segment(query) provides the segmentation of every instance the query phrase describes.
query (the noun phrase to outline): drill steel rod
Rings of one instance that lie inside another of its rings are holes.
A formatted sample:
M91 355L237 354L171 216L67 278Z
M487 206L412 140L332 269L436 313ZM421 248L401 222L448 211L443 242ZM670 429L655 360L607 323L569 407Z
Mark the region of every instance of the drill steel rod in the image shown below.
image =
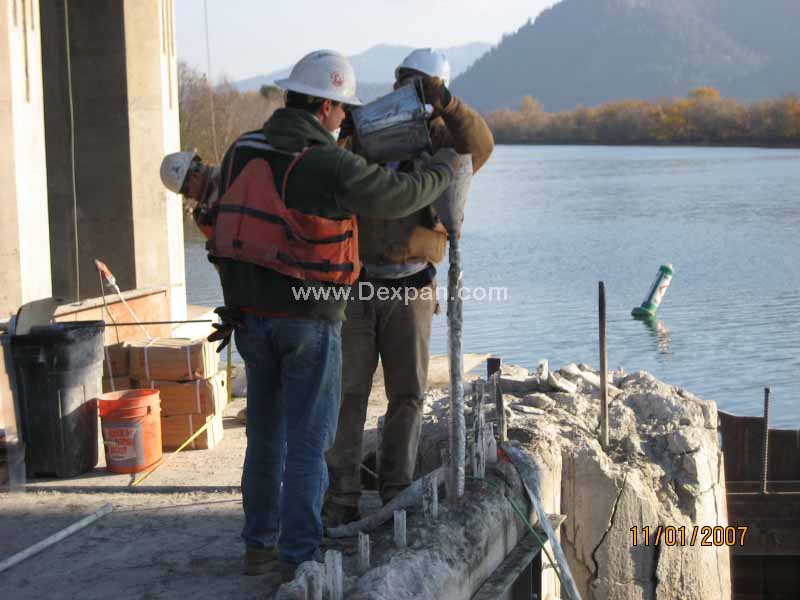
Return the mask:
M448 305L448 340L450 375L450 453L448 501L454 502L464 495L465 483L466 430L464 408L463 359L462 339L463 329L463 312L461 259L458 236L452 235L449 242Z

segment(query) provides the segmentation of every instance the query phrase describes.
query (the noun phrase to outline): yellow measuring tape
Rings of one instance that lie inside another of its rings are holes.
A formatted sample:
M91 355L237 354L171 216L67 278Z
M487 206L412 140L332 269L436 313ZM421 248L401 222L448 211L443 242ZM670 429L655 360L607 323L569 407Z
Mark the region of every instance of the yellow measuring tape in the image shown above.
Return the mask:
M169 456L154 467L130 485L133 487L137 486L144 481L153 473L172 459L187 446L191 443L202 433L203 433L212 422L210 419L196 432L191 436ZM232 372L232 346L228 343L227 354L227 364L226 373L227 379L226 383L227 389L227 405L232 401L232 390L231 386Z
M227 397L227 404L230 404L232 401L232 343L229 343L227 349L227 360L226 375Z
M197 438L200 434L204 432L213 421L213 419L208 421L196 432L191 436L177 449L173 453L131 484L132 488L138 485L148 478L151 474L170 461L180 452Z

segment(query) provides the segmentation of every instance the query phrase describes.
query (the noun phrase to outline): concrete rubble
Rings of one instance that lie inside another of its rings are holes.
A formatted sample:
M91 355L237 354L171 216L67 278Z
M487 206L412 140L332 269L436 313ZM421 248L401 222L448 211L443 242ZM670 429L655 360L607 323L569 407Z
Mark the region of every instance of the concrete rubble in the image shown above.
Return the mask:
M686 527L687 545L694 527L728 525L722 460L717 437L717 406L643 373L610 373L610 447L604 451L599 444L599 373L586 365L572 364L558 370L543 361L533 373L522 367L504 366L501 375L510 438L531 454L541 474L541 502L552 523L566 519L556 531L583 599L730 599L730 570L728 548L693 546L644 545L642 528L662 526ZM15 597L103 597L120 586L130 592L126 597L178 594L199 598L235 595L242 598L329 598L327 572L322 564L302 565L294 582L281 586L277 572L264 579L239 575L241 510L238 485L246 436L234 416L243 405L240 400L227 407L225 444L212 455L188 452L154 475L140 494L121 494L130 481L124 476L90 474L76 481L32 483L27 494L6 500L14 519L0 524L0 545L7 556L82 516L87 507L111 501L116 511L95 526L15 568L0 586ZM436 518L431 516L433 500L407 511L406 548L397 547L391 521L369 533L369 569L359 557L359 538L326 539L323 550L341 552L343 597L362 600L470 598L527 532L508 500L529 512L531 508L514 467L507 463L487 464L485 480L473 479L468 465L467 496L455 505L441 498ZM418 460L418 476L440 467L447 440L447 391L432 389L426 395L424 424ZM370 403L365 462L374 467L376 418L386 410L384 402ZM542 600L563 598L555 572L544 559ZM365 493L361 513L370 514L381 506L375 491ZM150 567L152 576L142 581L128 563ZM496 419L494 401L484 400L485 421ZM473 432L474 417L467 401L467 432ZM53 522L42 519L44 509L54 512ZM631 527L638 527L638 545L633 545ZM188 492L175 497L173 490Z
M561 457L561 511L567 518L561 530L561 538L574 576L584 600L629 599L727 599L731 593L729 549L688 545L694 527L728 525L723 458L717 438L717 405L660 381L647 373L612 373L609 379L609 448L605 452L598 442L599 412L599 373L585 365L570 364L545 379L517 372L504 375L501 384L523 394L506 396L510 437L520 440L534 456L548 457L553 468L559 467L550 454L558 447ZM657 526L686 527L686 545L653 544ZM651 546L644 545L641 527L650 526ZM638 528L638 545L633 546L632 527ZM538 409L536 413L521 409L528 406Z
M548 512L567 515L559 534L573 574L584 600L629 599L728 599L731 594L729 549L703 546L689 544L695 527L728 525L723 458L718 441L716 404L660 381L644 371L627 375L622 370L609 374L609 448L605 452L599 444L599 373L590 367L573 363L559 370L540 369L542 375L514 366L503 367L501 383L506 408L510 437L522 443L540 465L549 483L544 484ZM440 448L447 444L446 410L448 401L443 391L428 394L419 463L421 474L439 465ZM685 544L653 543L658 527L685 527ZM551 578L549 598L559 598L556 580ZM650 545L644 544L642 527L650 527ZM638 528L637 546L633 542L632 527ZM487 406L487 418L492 420L494 408Z

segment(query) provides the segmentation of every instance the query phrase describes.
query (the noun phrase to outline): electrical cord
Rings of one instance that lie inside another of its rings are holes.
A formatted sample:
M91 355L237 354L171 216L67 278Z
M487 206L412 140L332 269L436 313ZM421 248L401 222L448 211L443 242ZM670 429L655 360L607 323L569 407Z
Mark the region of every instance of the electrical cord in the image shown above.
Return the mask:
M546 542L531 525L528 519L514 500L510 498L498 484L487 479L480 479L473 477L467 477L468 480L479 481L489 484L502 493L504 497L508 500L513 510L519 519L524 523L527 528L534 536L541 549L545 554L550 564L555 571L561 585L561 590L569 599L568 589L564 582L561 572L549 551L546 548Z

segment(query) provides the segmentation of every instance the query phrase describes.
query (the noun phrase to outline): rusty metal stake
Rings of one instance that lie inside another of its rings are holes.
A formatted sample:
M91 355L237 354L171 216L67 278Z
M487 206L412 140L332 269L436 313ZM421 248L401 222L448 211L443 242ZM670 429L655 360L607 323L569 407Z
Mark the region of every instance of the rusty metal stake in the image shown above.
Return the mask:
M609 442L608 421L608 396L607 373L606 321L606 306L604 282L599 282L599 339L600 361L600 397L601 403L600 410L601 432L601 445L604 450L608 449Z
M770 395L771 391L769 387L764 388L764 405L763 428L763 452L762 457L763 461L762 474L762 493L766 495L768 492L768 455L769 449L768 445L769 435L769 415Z

